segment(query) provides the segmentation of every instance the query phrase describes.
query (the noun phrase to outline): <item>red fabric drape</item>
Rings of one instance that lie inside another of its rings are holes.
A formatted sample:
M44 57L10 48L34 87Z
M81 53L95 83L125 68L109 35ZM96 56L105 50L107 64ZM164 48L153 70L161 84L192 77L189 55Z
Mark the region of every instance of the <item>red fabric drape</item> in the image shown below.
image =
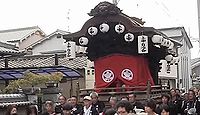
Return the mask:
M100 59L94 61L95 67L95 78L96 88L103 88L107 87L113 83L114 81L119 80L123 82L123 84L127 85L128 86L144 86L147 84L147 80L149 80L152 86L154 83L148 66L148 62L146 58L142 56L131 56L127 55L113 54L115 55L110 55L105 57L99 58Z

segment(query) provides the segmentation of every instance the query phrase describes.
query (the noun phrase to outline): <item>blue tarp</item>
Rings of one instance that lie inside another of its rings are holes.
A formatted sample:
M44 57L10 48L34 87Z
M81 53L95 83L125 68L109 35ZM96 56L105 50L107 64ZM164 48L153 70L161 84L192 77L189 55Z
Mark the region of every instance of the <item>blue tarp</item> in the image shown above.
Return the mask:
M46 75L51 74L57 72L61 72L63 74L63 78L78 78L83 76L77 71L73 69L67 67L61 66L52 66L50 67L41 67L25 68L1 68L0 71L0 80L12 80L19 79L23 78L24 73L27 72L31 72L35 74L42 75Z

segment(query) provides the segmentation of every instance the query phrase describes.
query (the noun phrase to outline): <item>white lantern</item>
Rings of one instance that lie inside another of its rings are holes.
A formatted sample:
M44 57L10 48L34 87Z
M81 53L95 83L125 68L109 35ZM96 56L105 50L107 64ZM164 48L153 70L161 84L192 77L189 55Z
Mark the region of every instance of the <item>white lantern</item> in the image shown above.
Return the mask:
M170 63L172 64L176 63L176 57L173 57L173 58Z
M89 27L88 30L88 34L92 36L96 35L98 31L99 30L95 27Z
M176 62L174 63L178 63L180 60L180 58L179 57L175 57Z
M79 53L86 53L86 51L87 47L81 46L79 48Z
M166 46L166 44L167 40L165 39L163 39L163 41L161 43L162 46Z
M174 45L174 44L175 43L171 42L169 47L167 48L169 49L173 49Z
M169 40L165 39L165 42L163 46L167 47L168 43L168 41Z
M99 27L100 31L104 33L108 32L109 30L109 25L105 23L102 23Z
M123 33L125 30L125 26L121 24L117 24L115 27L115 31L119 34Z
M172 55L167 55L165 58L166 61L168 62L172 61L173 57Z
M82 45L87 45L88 43L88 38L84 37L80 37L82 38L79 38L79 44Z
M163 37L159 35L154 35L152 38L152 42L155 43L162 43Z
M171 41L169 40L167 40L166 45L166 47L169 47L171 43Z
M125 34L124 38L126 42L132 42L134 39L134 35L132 33L129 33Z

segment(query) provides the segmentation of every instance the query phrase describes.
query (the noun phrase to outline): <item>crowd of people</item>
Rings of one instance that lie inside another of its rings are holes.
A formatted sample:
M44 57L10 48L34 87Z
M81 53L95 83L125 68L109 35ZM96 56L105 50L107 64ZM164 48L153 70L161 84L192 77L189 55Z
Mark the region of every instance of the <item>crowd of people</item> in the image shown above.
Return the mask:
M136 100L136 94L132 93L128 94L128 96L126 97L121 97L119 100L119 97L114 95L110 97L109 96L108 103L106 103L106 105L101 101L99 99L98 93L94 92L91 93L83 98L83 102L81 105L78 101L77 97L76 96L72 96L69 98L67 98L63 95L59 95L58 100L59 104L54 105L56 104L54 102L50 100L46 101L44 105L46 110L42 112L42 115L130 115L184 115L200 115L200 91L196 88L192 88L194 89L191 89L187 92L182 93L179 89L171 89L169 94L162 94L161 99L160 101L152 99L148 99L140 101ZM32 106L27 107L27 115L38 115L37 109L34 105L30 105ZM7 110L6 115L17 115L17 110L16 106L10 106Z

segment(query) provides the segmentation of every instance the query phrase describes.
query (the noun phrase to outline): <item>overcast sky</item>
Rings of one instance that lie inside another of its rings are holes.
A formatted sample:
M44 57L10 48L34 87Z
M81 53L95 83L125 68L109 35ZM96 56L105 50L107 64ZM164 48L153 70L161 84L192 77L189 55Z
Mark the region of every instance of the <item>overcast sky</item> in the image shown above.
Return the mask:
M35 26L39 26L47 35L53 32L57 29L65 30L65 31L69 30L71 32L79 31L84 23L90 18L87 14L93 8L100 2L106 0L0 0L0 13L1 17L0 24L0 30L4 30L9 29L26 27ZM197 4L197 0L119 0L118 7L123 10L123 12L130 16L134 16L142 19L146 22L144 26L148 26L156 28L166 28L173 27L184 26L190 37L194 38L198 38L198 27ZM192 53L192 58L199 56L199 51L193 48ZM197 43L193 42L196 49ZM106 1L112 2L112 0L108 0Z

